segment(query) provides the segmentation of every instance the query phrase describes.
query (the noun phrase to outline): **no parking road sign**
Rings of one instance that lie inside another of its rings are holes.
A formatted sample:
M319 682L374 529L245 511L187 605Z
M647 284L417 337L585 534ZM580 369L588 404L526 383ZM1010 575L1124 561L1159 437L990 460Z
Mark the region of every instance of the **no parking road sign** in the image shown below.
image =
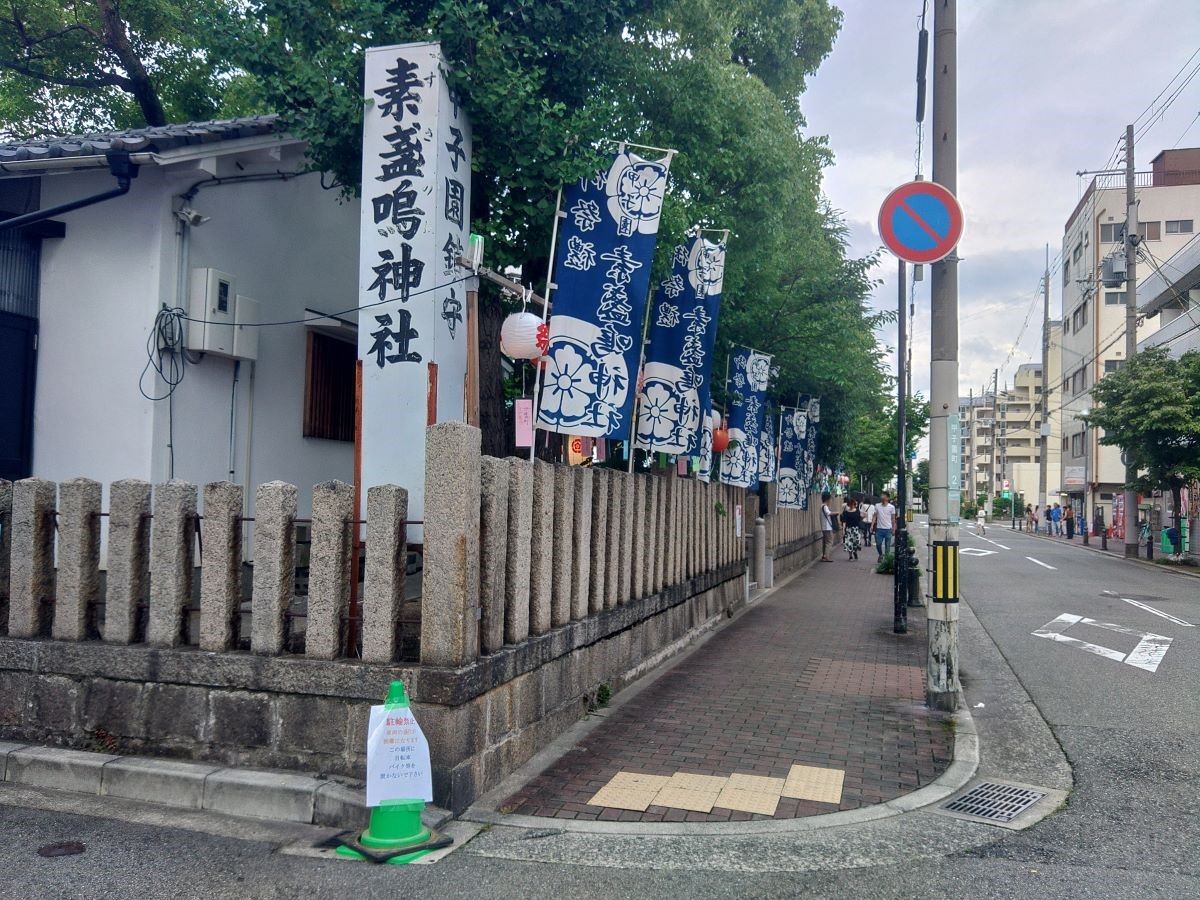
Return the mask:
M887 248L900 259L913 264L925 264L937 262L950 254L961 238L963 226L963 212L955 196L939 183L928 181L913 181L896 188L886 197L879 214L879 232Z

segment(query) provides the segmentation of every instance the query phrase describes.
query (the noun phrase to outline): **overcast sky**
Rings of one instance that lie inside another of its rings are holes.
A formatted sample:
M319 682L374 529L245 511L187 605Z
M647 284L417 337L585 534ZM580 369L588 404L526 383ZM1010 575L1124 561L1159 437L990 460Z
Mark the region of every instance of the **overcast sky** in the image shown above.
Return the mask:
M1112 0L959 0L959 197L966 214L965 236L960 246L960 394L981 387L999 366L1001 387L1020 363L1041 360L1040 295L1020 342L1005 364L1040 286L1046 242L1053 260L1060 248L1064 225L1088 181L1075 176L1077 170L1101 168L1111 157L1116 142L1200 46L1200 3L1195 0L1144 0L1135 4ZM812 79L801 101L811 135L828 135L837 163L826 172L825 191L832 205L843 212L850 227L853 254L861 256L880 246L875 217L888 190L914 177L916 47L921 0L839 0L845 19L832 53ZM1198 76L1136 145L1135 158L1141 171L1162 148L1200 146L1200 121L1190 125L1200 110L1200 80ZM914 387L928 397L929 373L928 280L918 285L914 351ZM875 273L884 280L872 297L875 307L896 308L896 262L887 254ZM924 173L930 178L930 116L927 112ZM1060 315L1057 279L1052 278L1051 317ZM896 337L894 326L880 337L894 349ZM927 19L932 57L932 4Z

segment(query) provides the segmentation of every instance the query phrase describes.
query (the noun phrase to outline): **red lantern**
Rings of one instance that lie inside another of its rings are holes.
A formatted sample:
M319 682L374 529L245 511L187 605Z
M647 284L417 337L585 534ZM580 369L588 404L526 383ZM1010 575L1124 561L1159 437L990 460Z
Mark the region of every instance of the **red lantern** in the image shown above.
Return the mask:
M722 426L713 430L713 441L712 450L716 453L724 452L729 447L729 433L727 427Z

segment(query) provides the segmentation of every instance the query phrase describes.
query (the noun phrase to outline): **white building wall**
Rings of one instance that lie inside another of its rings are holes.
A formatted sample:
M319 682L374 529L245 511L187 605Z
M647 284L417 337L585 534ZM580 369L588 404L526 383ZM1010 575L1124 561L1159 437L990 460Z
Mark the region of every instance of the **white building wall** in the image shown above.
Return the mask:
M106 483L128 477L152 478L151 443L154 407L138 393L138 379L146 360L146 345L159 299L158 282L163 266L160 208L166 195L162 174L150 169L134 180L130 194L56 217L66 223L66 237L42 242L38 353L34 427L34 475L58 481L84 475ZM104 170L89 173L42 177L42 208L112 189L116 181ZM145 379L148 392L156 387L153 377Z
M274 322L306 318L305 308L334 313L357 306L358 202L339 202L337 191L323 191L316 173L288 181L234 182L201 190L191 205L212 220L191 230L188 268L213 267L234 277L236 293L258 300L260 322ZM279 479L300 487L302 518L311 512L311 485L330 479L353 481L353 443L303 437L303 422L307 329L302 325L260 327L257 363L240 363L234 455L234 481L256 484ZM199 482L229 478L230 415L234 361L209 354L191 367L176 397L176 423L184 422L187 443L176 442L176 476ZM251 374L253 378L253 428L249 466L246 454L246 432L250 408Z
M353 480L353 444L302 437L307 326L299 325L260 328L258 363L240 363L237 404L232 403L233 360L208 354L189 365L171 403L143 399L137 383L146 361L146 342L161 304L188 306L176 293L178 246L171 198L210 176L192 163L171 171L144 165L128 195L58 217L67 224L66 238L43 242L38 368L35 405L34 473L58 481L83 474L107 484L129 476L161 481L170 475L169 437L173 422L174 477L201 484L230 478L230 411L235 413L233 479L249 487L251 515L254 485L279 478L300 487L302 518L311 514L311 485L332 478ZM233 181L202 189L190 204L211 220L190 230L188 268L210 266L235 276L237 292L259 301L260 322L305 318L305 308L333 312L357 306L358 205L321 188L317 174L287 180ZM112 188L115 180L105 171L43 177L42 206L46 207ZM302 159L268 159L259 154L257 163L247 160L237 174L300 169ZM151 374L142 381L149 394L164 388ZM231 169L228 159L213 169L223 176ZM253 431L247 443L253 385Z

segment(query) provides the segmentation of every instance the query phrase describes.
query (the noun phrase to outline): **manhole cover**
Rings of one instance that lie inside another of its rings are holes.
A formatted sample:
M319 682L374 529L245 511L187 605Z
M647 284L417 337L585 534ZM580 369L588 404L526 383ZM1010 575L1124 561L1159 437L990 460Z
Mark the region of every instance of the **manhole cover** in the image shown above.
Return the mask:
M959 797L943 805L943 809L963 815L994 823L1007 823L1046 796L1045 792L999 783L983 782Z

